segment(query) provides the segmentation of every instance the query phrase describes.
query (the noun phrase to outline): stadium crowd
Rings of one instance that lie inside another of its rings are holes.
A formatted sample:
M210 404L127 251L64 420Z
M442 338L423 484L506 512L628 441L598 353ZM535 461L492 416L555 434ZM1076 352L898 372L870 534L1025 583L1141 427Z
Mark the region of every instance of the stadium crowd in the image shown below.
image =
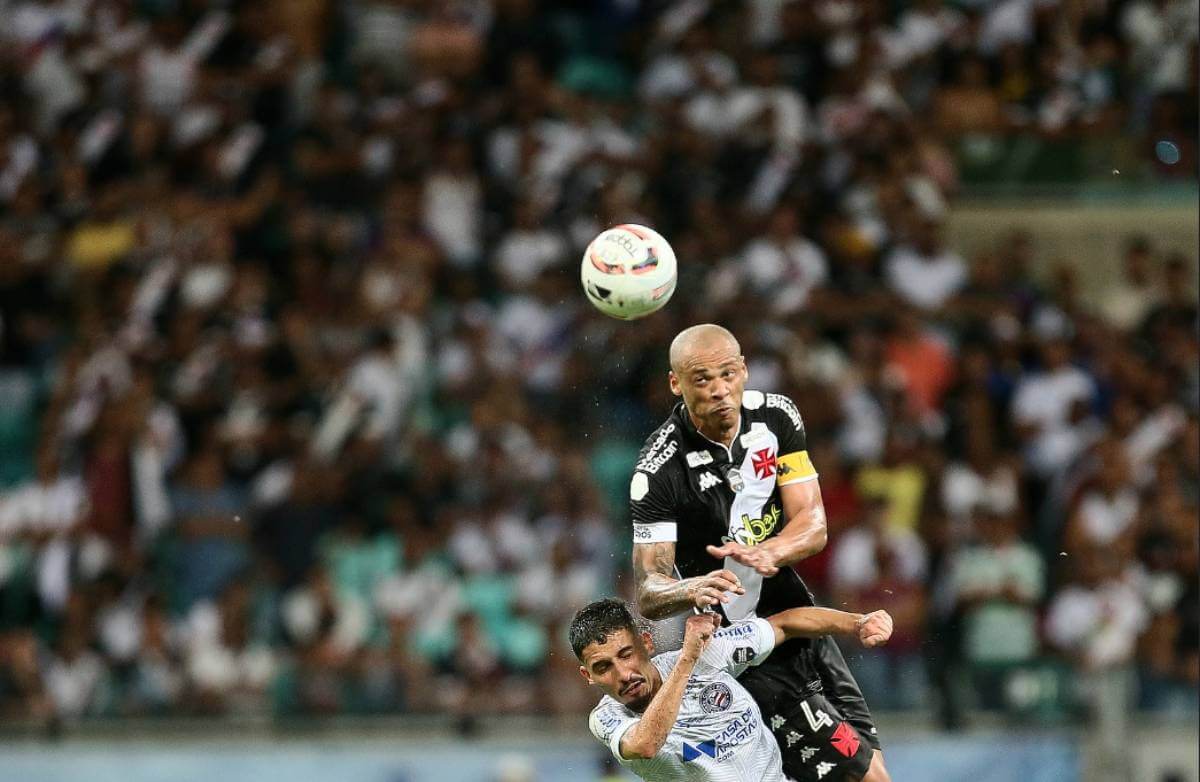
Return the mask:
M587 599L627 588L627 481L638 445L669 410L665 346L682 325L720 321L741 338L754 388L792 394L804 414L831 527L829 548L799 569L823 600L892 611L898 630L889 648L850 661L875 708L939 708L950 723L965 706L1036 709L1056 676L1083 699L1135 685L1141 707L1194 712L1200 675L1197 531L1200 467L1196 262L1135 235L1124 249L1124 275L1096 305L1083 302L1073 267L1035 279L1038 237L1019 232L971 259L943 240L947 207L978 149L1006 137L1069 138L1114 131L1142 139L1147 176L1196 177L1197 7L1187 0L819 0L539 3L534 0L0 0L0 716L47 721L123 715L436 711L574 713L592 705L563 641L563 622ZM592 313L577 287L577 259L591 235L617 221L653 224L671 239L682 262L678 291L664 312L631 326Z

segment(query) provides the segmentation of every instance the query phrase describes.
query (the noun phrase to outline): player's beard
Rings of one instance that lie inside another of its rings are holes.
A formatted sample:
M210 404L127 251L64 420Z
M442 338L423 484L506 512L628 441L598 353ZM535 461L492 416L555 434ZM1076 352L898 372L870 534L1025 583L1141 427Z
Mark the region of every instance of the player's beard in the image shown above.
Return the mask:
M653 687L649 679L644 679L637 688L645 693L635 699L630 701L626 701L625 705L631 710L635 712L642 712L647 708L653 697Z
M728 438L730 432L738 428L740 424L740 406L725 403L718 407L713 407L700 414L695 413L692 408L687 405L685 400L685 408L693 423L701 434L714 441L724 443Z

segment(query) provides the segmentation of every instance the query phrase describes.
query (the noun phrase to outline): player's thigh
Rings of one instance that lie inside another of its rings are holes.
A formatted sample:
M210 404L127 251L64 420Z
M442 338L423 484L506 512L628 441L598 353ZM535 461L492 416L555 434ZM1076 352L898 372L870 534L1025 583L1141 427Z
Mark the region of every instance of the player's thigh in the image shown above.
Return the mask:
M858 782L891 782L890 776L885 766L882 752L879 750L873 750L871 762L867 772Z
M785 774L797 782L837 782L862 779L868 774L873 762L874 749L853 725L838 710L837 706L822 694L818 693L804 698L782 713L763 715L780 746Z
M836 641L832 637L826 636L814 642L815 662L825 695L835 706L844 718L852 724L872 748L879 749L881 745L869 708L853 675Z

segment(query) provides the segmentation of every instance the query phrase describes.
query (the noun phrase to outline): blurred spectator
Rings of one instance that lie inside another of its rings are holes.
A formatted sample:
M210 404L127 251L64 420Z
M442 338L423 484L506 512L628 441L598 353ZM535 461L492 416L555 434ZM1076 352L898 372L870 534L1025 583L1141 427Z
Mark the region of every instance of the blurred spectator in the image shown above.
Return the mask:
M172 492L172 504L176 519L175 533L179 539L178 584L180 604L188 608L197 600L215 598L229 582L248 562L246 542L247 527L238 515L245 509L245 499L224 474L222 458L214 444L197 453L182 469L181 480Z
M925 329L919 318L912 312L898 314L890 337L885 348L884 356L889 368L896 370L906 389L909 405L922 416L926 416L940 409L943 397L953 380L953 356L945 343L929 330Z
M1075 550L1072 562L1075 579L1051 600L1047 610L1046 635L1051 645L1082 670L1081 682L1109 768L1121 769L1125 763L1120 755L1127 717L1133 703L1132 663L1138 640L1147 627L1149 617L1146 605L1134 582L1134 575L1117 552L1100 546Z
M894 611L897 623L904 628L885 653L855 655L855 670L866 697L880 703L880 708L914 708L924 704L925 670L920 647L926 612L926 598L922 587L927 573L927 554L923 541L910 529L897 529L887 523L888 505L880 500L868 501L864 521L847 530L834 543L831 573L834 606L888 605L889 612Z
M1088 446L1093 435L1086 425L1096 393L1094 381L1083 370L1071 365L1070 345L1062 336L1053 336L1040 345L1041 370L1026 375L1018 384L1012 402L1013 419L1019 436L1026 445L1026 458L1031 468L1041 477L1047 477L1063 469Z
M957 611L962 614L965 658L972 668L976 692L982 705L992 708L1003 706L1005 675L1013 665L1033 661L1039 650L1036 607L1045 595L1045 567L1036 548L1022 540L1015 510L984 508L975 523L978 533L975 542L955 552L949 563Z
M904 301L921 310L938 310L967 284L967 268L964 260L955 252L943 246L941 236L942 227L938 219L927 216L917 221L910 241L895 248L885 262L885 273L889 285Z
M1153 273L1154 260L1149 240L1143 236L1137 236L1126 246L1124 255L1121 280L1109 290L1102 305L1102 314L1114 328L1126 332L1132 331L1142 324L1147 314L1158 302L1161 296L1161 288Z
M1068 524L1065 537L1066 549L1073 550L1095 547L1106 547L1120 552L1127 557L1132 555L1140 518L1140 497L1131 482L1132 476L1128 461L1116 443L1106 443L1097 449L1100 461L1096 486L1083 494Z

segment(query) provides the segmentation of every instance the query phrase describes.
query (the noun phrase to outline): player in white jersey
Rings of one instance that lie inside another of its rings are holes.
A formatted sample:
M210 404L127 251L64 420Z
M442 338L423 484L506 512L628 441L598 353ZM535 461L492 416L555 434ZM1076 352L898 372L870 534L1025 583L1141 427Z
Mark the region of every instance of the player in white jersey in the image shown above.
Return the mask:
M720 616L704 613L688 618L681 650L655 655L650 633L640 632L631 613L621 601L609 599L591 603L576 614L570 629L570 640L585 679L606 693L590 715L589 726L593 734L612 751L617 760L649 782L680 780L739 782L746 780L784 782L780 749L752 697L735 678L749 666L762 662L776 645L790 638L854 633L868 647L884 644L893 630L890 616L881 610L863 616L814 606L794 608L764 618L750 618L719 629ZM816 775L823 778L821 748L813 746L810 758ZM818 710L807 717L816 723L830 718Z

